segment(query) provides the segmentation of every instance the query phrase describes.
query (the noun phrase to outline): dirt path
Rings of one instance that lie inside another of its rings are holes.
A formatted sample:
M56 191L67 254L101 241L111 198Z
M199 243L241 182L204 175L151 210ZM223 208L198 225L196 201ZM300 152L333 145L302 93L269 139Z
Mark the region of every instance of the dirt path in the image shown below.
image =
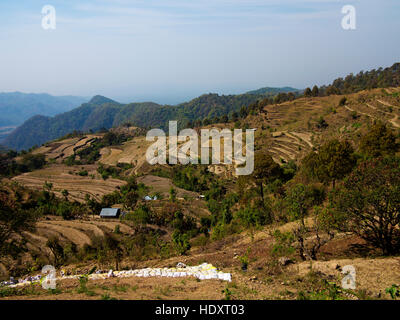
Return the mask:
M395 127L398 128L400 128L400 126L398 122L399 118L399 116L397 115L392 119L388 121Z
M352 112L356 112L363 115L367 116L374 119L378 119L377 118L370 114L366 113L356 110L353 109L345 105L344 107L348 110Z
M286 156L287 157L292 160L295 159L296 155L296 154L293 153L288 151L287 150L280 147L274 146L270 148L272 149L270 150L275 150L279 152L280 155L282 155L282 154Z
M381 100L377 99L378 102L388 107L392 107L395 108L400 109L400 108L399 106L395 106L391 104Z
M399 117L397 114L395 114L393 119L388 120L394 127L399 128L400 128L400 126L397 121L398 121ZM391 116L394 114L392 113L380 110L377 108L367 103L366 104L367 106L375 110L384 114L390 115ZM383 104L385 104L379 100L376 101L378 101ZM386 106L392 106L390 105L386 104L388 105Z
M314 145L313 144L311 141L311 137L312 135L308 133L290 132L285 132L286 135L295 139L300 139L300 140L305 142L311 148L313 148Z

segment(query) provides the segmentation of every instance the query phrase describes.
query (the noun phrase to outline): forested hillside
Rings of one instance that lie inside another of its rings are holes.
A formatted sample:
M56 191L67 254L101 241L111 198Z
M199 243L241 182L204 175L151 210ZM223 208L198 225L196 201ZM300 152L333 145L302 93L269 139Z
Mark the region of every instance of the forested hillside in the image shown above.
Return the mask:
M300 93L302 90L297 89L290 87L275 88L271 87L266 87L255 90L253 90L246 93L249 94L258 94L268 96L273 96L279 94L279 93L298 92Z
M29 148L60 137L75 130L80 131L97 131L103 128L107 129L129 123L140 127L157 127L166 128L169 120L177 120L182 127L195 120L211 119L239 111L241 107L251 104L265 97L265 89L263 94L221 95L215 94L206 94L187 102L175 106L161 105L152 102L134 103L123 105L102 96L96 96L79 107L68 112L53 117L35 116L28 120L8 136L4 143L7 147L18 150Z
M210 119L224 115L228 115L232 112L238 111L242 106L246 106L259 100L263 96L250 94L234 95L205 94L188 102L183 103L176 106L162 106L152 103L134 103L124 106L114 119L114 126L116 126L129 122L137 126L148 127L156 127L167 128L169 120L177 120L180 126L185 126L190 122L196 120Z
M108 119L113 116L112 111L120 105L116 102L104 97L96 96L87 103L82 104L81 106L65 113L60 114L54 117L40 116L42 115L35 116L28 120L22 125L12 132L4 141L4 145L13 149L19 150L24 149L28 149L36 145L40 145L47 141L55 139L75 130L90 130L88 129L98 130L104 127L110 127L113 122Z

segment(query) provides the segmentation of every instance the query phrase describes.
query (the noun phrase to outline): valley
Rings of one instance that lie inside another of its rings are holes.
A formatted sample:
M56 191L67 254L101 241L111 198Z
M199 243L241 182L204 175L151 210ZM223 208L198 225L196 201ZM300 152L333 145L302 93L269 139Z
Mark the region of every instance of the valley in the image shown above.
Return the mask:
M257 178L236 176L234 166L217 165L195 166L149 165L144 155L151 142L146 141L145 132L137 127L127 125L96 133L74 133L46 143L27 154L18 154L13 160L22 164L44 155L45 164L39 168L3 177L0 199L7 206L16 210L33 210L39 215L29 229L13 234L11 239L25 248L15 257L8 255L1 257L0 273L1 279L37 274L43 264L54 264L68 274L87 274L96 270L120 270L174 267L179 263L194 266L206 262L231 275L233 281L158 278L113 278L89 281L84 289L77 279L60 280L54 294L39 288L18 288L5 295L5 299L299 299L331 299L332 290L336 290L333 298L348 299L389 299L386 289L399 282L400 259L395 255L381 255L380 250L357 233L336 228L332 239L329 233L318 233L316 213L331 205L326 195L333 191L331 184L306 175L304 160L317 150L321 153L327 142L337 139L345 141L360 154L357 161L362 162L363 140L379 123L398 139L400 107L400 87L366 90L349 94L299 98L281 103L269 104L234 121L202 125L194 130L205 128L255 128L255 153L271 159L263 170L280 170L279 178L265 183L262 201ZM291 218L292 191L305 186L314 192L310 197L322 197L318 205L306 209L305 225L308 231L304 238L298 238L300 218ZM343 278L342 267L352 265L357 271L357 290L338 289ZM99 217L100 209L107 207L119 208L127 214L121 218L105 219ZM302 260L298 239L303 239L307 256ZM315 257L310 258L317 238L320 242ZM345 186L345 181L338 178L339 184Z

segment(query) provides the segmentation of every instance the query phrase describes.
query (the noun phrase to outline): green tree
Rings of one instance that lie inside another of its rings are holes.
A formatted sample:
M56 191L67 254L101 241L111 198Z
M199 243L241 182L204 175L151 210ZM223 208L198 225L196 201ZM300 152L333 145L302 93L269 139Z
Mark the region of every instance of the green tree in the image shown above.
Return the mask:
M68 202L65 201L58 204L57 211L56 210L57 215L62 216L63 219L65 220L69 220L73 219L73 212L72 205Z
M305 227L305 220L304 220L308 213L309 209L318 204L323 200L323 193L318 189L308 186L302 184L298 184L288 190L285 199L289 210L289 214L293 220L300 220L301 224Z
M119 263L121 262L123 255L123 251L121 247L120 241L115 237L109 234L107 236L106 234L105 242L107 250L109 253L111 257L115 262L115 270L119 270Z
M170 200L171 202L175 202L176 200L176 190L172 187L171 187L169 192L170 196Z
M139 196L137 192L135 191L129 191L124 197L124 207L127 209L133 209L135 206L139 198Z
M334 95L339 94L339 92L337 88L333 86L328 86L328 88L326 90L326 94L329 95Z
M394 155L399 149L399 145L396 141L396 137L392 130L383 123L379 121L375 123L367 133L361 138L360 143L360 150L366 155L374 158L387 155Z
M239 116L237 112L233 112L231 118L232 122L234 122L238 121Z
M54 259L54 266L58 267L63 262L64 258L64 250L59 240L55 235L47 240L46 245L49 248L53 255Z
M320 117L317 122L317 128L322 129L324 129L328 127L328 125L325 119L321 116Z
M304 92L304 96L307 97L311 97L312 95L312 90L308 87L307 87Z
M382 250L384 255L394 254L400 252L400 157L393 158L384 158L369 160L362 163L354 170L345 181L343 187L339 188L331 195L331 205L334 210L337 228L344 231L350 231L356 234L373 246Z
M335 139L330 141L329 141L320 148L318 153L313 152L303 159L303 166L305 166L305 170L313 176L319 179L320 181L326 183L331 182L334 189L336 180L343 179L354 167L356 163L356 159L353 148L348 141L340 141Z
M344 106L346 103L347 102L347 98L346 97L342 97L339 102L339 106Z
M261 226L272 223L273 221L272 211L270 206L268 202L263 204L259 204L251 207L248 206L236 212L236 218L240 220L242 225L248 228L254 227Z
M298 184L289 189L285 198L289 214L293 220L297 220L297 227L293 230L293 234L298 243L298 249L300 257L305 261L308 257L313 260L317 260L317 254L322 246L323 245L333 238L334 234L332 233L328 224L327 225L326 212L324 211L320 212L315 206L323 202L324 196L324 192L317 188L300 184ZM315 222L311 225L306 224L305 219L312 207L315 208L312 216ZM322 238L322 233L326 233L326 237ZM312 237L306 241L312 234L315 237Z
M64 189L63 188L62 192L61 192L64 197L67 202L68 200L69 193L68 190Z
M86 194L85 197L85 201L87 206L90 210L90 212L94 215L95 215L99 214L102 207L100 203L94 198L91 198L89 194Z
M287 99L290 101L296 100L295 99L296 97L294 93L293 92L289 92L287 95Z
M211 219L208 217L202 217L200 222L201 226L200 231L201 232L207 237L209 237L209 230L211 226Z
M48 192L52 192L51 191L53 187L53 183L46 181L45 182L43 186L43 189Z
M6 255L9 247L9 240L15 235L21 234L21 232L26 230L31 231L34 229L34 224L37 218L35 214L30 211L26 210L22 210L17 207L10 207L4 203L0 200L0 257Z
M262 200L264 203L264 185L280 177L282 173L281 167L273 161L272 157L268 154L263 152L256 152L254 159L254 171L250 177L254 180L257 185L259 189L259 193Z
M319 96L319 91L318 86L315 85L313 88L311 93L313 97L315 97Z

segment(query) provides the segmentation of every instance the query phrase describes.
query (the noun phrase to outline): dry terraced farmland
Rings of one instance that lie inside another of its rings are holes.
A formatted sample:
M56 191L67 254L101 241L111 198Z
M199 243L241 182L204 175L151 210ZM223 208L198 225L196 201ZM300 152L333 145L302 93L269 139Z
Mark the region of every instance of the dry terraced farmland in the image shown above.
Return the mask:
M100 200L103 195L111 193L118 187L123 185L127 182L121 180L110 178L103 180L96 170L97 166L93 165L75 166L71 167L60 164L54 164L45 168L33 172L29 172L15 177L11 180L16 181L29 188L36 190L41 190L45 182L50 182L54 185L52 190L57 196L62 197L61 193L65 188L69 193L69 199L83 202L87 193L98 200ZM81 176L77 173L82 170L88 171L88 176Z

